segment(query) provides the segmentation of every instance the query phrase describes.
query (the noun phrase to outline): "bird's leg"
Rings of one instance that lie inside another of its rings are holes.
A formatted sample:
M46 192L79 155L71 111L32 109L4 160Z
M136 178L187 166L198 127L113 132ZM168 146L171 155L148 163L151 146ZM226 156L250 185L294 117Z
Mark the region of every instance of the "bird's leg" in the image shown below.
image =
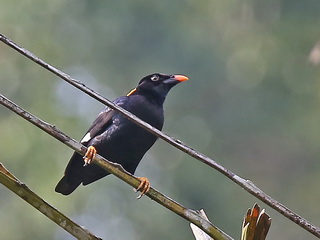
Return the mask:
M90 164L91 164L92 160L95 158L97 151L95 148L96 147L90 146L87 149L87 151L83 158L84 160L84 166L86 166Z
M148 179L149 178L143 177L138 177L138 178L140 181L140 185L134 190L139 191L141 191L141 194L136 198L139 199L146 193L150 190L151 185Z

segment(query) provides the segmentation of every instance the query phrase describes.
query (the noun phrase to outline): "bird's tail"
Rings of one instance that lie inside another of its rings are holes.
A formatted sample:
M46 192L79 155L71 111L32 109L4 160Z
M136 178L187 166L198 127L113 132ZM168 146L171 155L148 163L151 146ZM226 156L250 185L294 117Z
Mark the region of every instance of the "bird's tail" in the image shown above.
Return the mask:
M72 193L81 183L82 182L79 178L79 180L74 180L70 179L66 176L64 176L58 183L55 188L55 191L64 195L68 195Z

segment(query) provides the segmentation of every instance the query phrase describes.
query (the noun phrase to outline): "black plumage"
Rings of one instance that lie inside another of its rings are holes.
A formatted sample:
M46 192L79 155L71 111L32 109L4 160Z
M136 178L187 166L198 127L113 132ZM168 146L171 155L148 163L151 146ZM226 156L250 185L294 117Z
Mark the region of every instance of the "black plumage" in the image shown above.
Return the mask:
M116 111L106 107L98 116L81 141L82 145L94 147L98 154L113 162L121 164L124 169L133 174L143 156L156 141L156 137L127 119L124 115ZM163 109L163 104L167 94L171 88L181 82L189 79L182 75L169 75L156 73L147 76L141 79L137 87L124 96L117 98L114 103L127 110L161 131L164 122ZM94 164L84 166L84 161L82 156L75 151L67 166L63 177L56 186L55 191L67 195L73 192L80 184L87 185L109 174L105 170Z

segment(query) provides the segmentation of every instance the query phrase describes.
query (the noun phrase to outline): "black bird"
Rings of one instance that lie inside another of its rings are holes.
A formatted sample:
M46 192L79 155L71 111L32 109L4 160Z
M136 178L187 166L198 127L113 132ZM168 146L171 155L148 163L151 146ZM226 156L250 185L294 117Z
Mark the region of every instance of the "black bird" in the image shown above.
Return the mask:
M89 148L84 158L75 151L67 166L63 177L56 186L55 191L67 196L74 191L80 184L87 185L109 174L107 171L94 164L89 165L96 153L113 162L121 164L123 168L133 175L140 161L156 140L155 136L127 119L124 115L116 111L106 107L98 116L80 142ZM116 104L127 110L161 131L164 122L163 105L167 94L172 87L181 82L188 80L187 76L179 75L170 75L155 73L142 78L139 82L137 87L130 91L126 96L122 96L113 101ZM141 191L140 197L150 189L150 184L147 178L140 178L141 182L137 190Z

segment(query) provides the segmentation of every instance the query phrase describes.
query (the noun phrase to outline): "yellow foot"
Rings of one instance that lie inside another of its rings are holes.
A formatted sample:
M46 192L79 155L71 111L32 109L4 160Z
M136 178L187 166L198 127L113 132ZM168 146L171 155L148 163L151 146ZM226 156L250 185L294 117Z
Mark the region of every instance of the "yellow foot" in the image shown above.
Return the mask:
M95 148L96 147L90 146L87 149L87 151L83 158L84 158L84 166L86 166L90 164L91 164L92 160L95 158L97 151Z
M136 198L139 199L146 193L150 190L151 185L149 181L146 177L139 177L137 178L141 181L140 184L137 189L134 190L139 191L141 191L141 194Z

